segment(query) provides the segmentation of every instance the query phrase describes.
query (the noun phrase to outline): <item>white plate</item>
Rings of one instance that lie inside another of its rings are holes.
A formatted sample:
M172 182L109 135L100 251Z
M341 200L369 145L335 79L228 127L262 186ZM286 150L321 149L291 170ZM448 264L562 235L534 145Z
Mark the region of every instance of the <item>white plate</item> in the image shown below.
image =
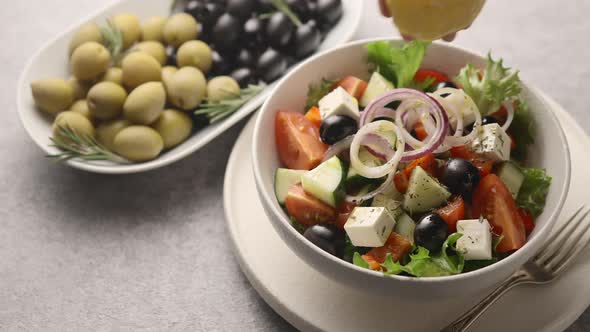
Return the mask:
M121 0L99 11L73 26L55 39L49 42L30 59L21 75L17 89L17 102L19 115L26 130L34 141L41 147L45 153L54 153L59 150L49 147L51 132L51 118L43 114L35 108L30 90L30 82L36 79L55 77L69 78L67 55L68 44L72 34L81 24L92 21L101 24L108 18L117 13L126 12L133 13L139 16L142 20L155 15L168 16L171 2L162 0ZM194 152L231 127L237 122L258 108L273 88L272 84L231 116L213 125L207 127L197 132L181 145L163 154L155 160L143 163L122 165L104 161L92 162L85 162L73 160L66 163L70 166L84 170L101 173L131 173L145 171L161 167L181 159ZM346 42L352 38L361 20L363 5L361 0L343 0L344 12L342 19L335 25L321 45L319 51L325 50Z
M281 240L266 217L257 195L251 165L251 145L254 120L252 118L241 134L230 157L226 172L224 188L224 207L228 229L241 267L253 286L273 309L300 330L347 331L436 331L457 317L486 294L466 296L458 293L455 299L442 301L434 298L427 302L407 303L398 298L374 297L343 286L326 278L297 257ZM590 288L588 284L590 272L590 256L586 252L575 266L556 282L543 286L523 286L510 291L473 326L472 331L561 331L570 326L590 304ZM590 161L587 151L588 138L567 113L553 101L547 98L561 120L571 148L572 168L572 181L568 197L559 220L563 221L583 203L588 203L586 188L590 181L590 176L584 168Z

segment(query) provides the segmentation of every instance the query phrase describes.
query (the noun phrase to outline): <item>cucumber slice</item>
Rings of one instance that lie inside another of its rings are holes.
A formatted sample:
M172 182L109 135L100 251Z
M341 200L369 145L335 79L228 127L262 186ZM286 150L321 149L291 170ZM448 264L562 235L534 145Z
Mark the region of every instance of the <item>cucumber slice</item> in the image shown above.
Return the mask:
M402 208L401 208L403 196L395 190L395 192L387 193L381 193L375 196L373 199L371 206L376 207L385 207L392 216L396 218L403 213Z
M366 185L375 183L380 181L382 179L372 179L366 178L362 176L351 166L348 170L346 178L346 188L358 188ZM372 167L376 167L382 165L383 163L380 159L371 154L368 150L363 147L359 151L359 160L368 166Z
M374 72L371 77L366 88L364 93L360 101L359 100L359 105L363 107L367 106L371 101L387 92L388 91L394 89L394 85L377 72Z
M514 198L516 199L521 186L525 178L524 174L516 164L510 161L505 162L501 163L497 170L497 174L509 190Z
M301 176L307 172L306 170L297 170L282 168L278 168L275 173L275 194L280 205L284 205L287 194L290 188L294 185L301 182Z
M312 170L305 173L301 178L303 189L310 194L327 204L333 207L337 207L345 195L344 184L345 183L346 167L337 156L335 156L325 161Z
M396 224L394 230L396 233L406 238L414 245L414 231L416 226L414 220L405 213L403 211L396 219Z
M410 177L407 191L404 196L403 206L405 210L412 214L426 212L443 204L451 196L450 192L435 179L428 174L424 169L418 166L412 171L412 173Z

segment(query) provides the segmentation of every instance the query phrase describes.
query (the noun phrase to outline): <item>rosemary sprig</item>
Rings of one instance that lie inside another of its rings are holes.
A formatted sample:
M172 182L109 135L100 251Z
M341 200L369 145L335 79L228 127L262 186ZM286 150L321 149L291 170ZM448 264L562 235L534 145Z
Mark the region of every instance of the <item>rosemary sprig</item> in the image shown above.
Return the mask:
M63 162L74 158L78 158L89 161L94 160L108 160L119 163L128 163L128 160L110 151L98 142L93 137L85 135L81 136L67 125L65 126L58 126L59 134L49 139L53 142L50 146L60 149L60 153L47 155L47 157L52 159L56 162Z
M101 33L105 42L107 48L111 54L111 58L116 59L121 53L123 45L123 38L121 30L110 20L107 20L107 25L101 28Z
M233 93L229 96L225 98L207 100L199 106L200 107L193 113L197 115L206 115L211 124L216 122L230 115L236 111L252 98L260 92L265 86L261 84L257 85L250 85L246 88L241 89L238 93Z
M283 13L298 27L302 26L303 24L297 15L292 11L290 7L285 1L286 0L270 0L271 4L279 11Z

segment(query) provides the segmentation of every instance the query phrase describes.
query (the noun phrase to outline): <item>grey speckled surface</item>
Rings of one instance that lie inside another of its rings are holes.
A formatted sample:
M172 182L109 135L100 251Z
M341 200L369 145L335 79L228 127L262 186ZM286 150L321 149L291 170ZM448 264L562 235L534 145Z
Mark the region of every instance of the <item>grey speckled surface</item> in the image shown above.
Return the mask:
M243 124L238 125L189 158L163 169L143 174L117 177L89 174L47 162L19 124L15 107L15 83L27 58L47 40L87 13L105 5L105 1L87 0L30 0L5 3L0 14L0 62L2 66L0 108L4 114L0 123L0 150L3 156L0 166L0 330L74 331L91 330L180 330L254 330L283 331L292 329L261 300L240 271L225 233L221 199L224 168L233 143ZM510 64L521 69L525 79L533 82L563 105L587 131L590 124L587 107L587 80L590 74L590 45L586 42L590 33L590 22L584 15L590 11L590 2L582 0L559 1L553 0L522 1L494 0L488 3L483 13L470 30L461 34L455 42L482 52L492 49ZM367 12L362 28L356 37L385 36L395 33L388 20L377 18L376 7L372 0L367 1ZM568 331L590 331L590 313L586 312Z

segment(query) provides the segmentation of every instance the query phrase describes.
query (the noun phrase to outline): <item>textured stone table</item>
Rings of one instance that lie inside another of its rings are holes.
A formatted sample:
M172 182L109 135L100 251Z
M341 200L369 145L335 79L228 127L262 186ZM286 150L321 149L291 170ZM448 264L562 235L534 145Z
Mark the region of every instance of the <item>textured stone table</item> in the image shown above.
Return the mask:
M160 170L131 176L105 176L87 173L50 163L26 135L18 120L15 107L15 83L28 57L47 40L93 11L104 6L108 2L94 0L5 1L0 16L0 62L2 66L0 108L3 115L0 125L0 284L0 330L54 331L125 330L153 331L208 330L236 331L269 330L283 331L293 329L261 300L240 271L232 252L225 230L221 197L225 164L233 144L243 124L238 125L189 158ZM481 52L491 49L523 72L522 76L553 96L587 129L590 124L587 114L590 47L590 22L584 15L590 11L590 2L582 0L558 1L541 0L531 1L490 0L483 13L470 30L461 34L455 42ZM373 0L357 0L367 2L365 19L357 37L386 36L396 33L388 20L378 18ZM590 331L590 313L586 312L568 331Z

